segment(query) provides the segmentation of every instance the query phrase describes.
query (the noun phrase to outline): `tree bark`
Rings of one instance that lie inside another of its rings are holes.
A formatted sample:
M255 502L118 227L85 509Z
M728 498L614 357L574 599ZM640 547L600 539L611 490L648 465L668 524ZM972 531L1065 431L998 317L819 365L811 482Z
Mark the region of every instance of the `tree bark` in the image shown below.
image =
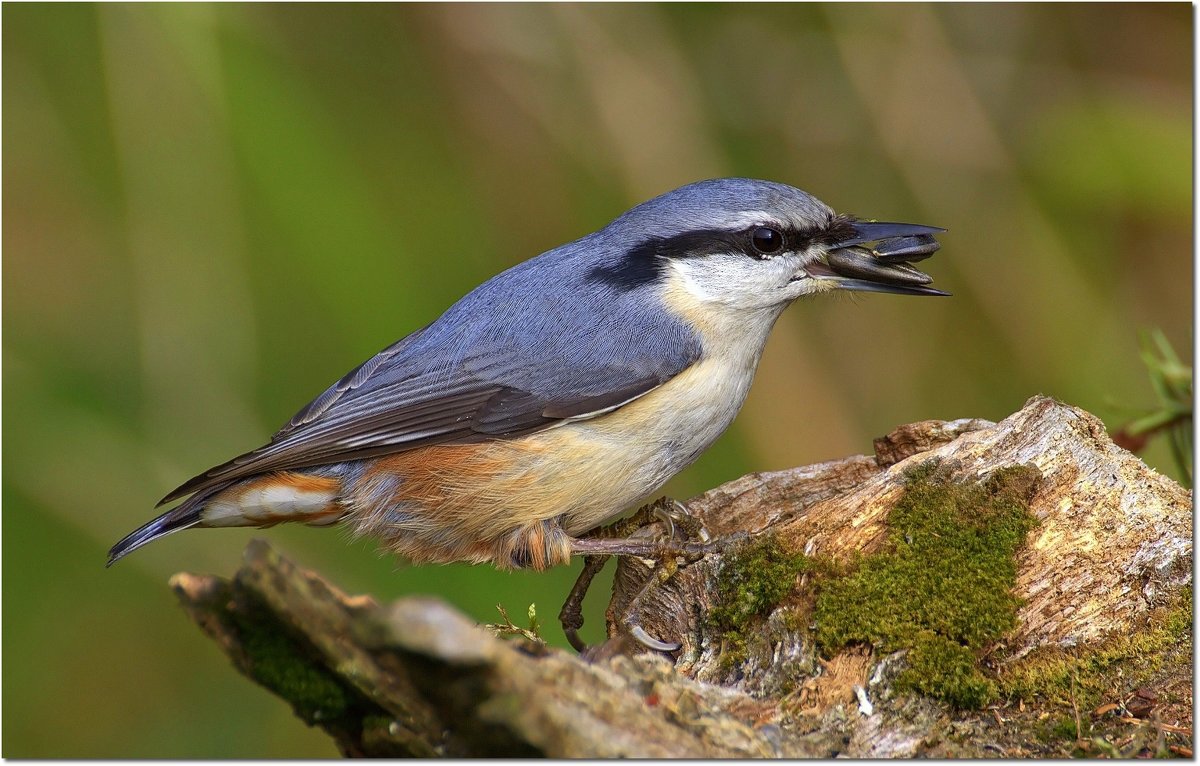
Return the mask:
M714 542L773 539L787 555L850 569L897 544L888 519L920 466L936 465L941 481L974 483L1019 465L1034 469L1023 499L1037 523L1015 556L1016 625L981 651L981 666L1003 692L986 710L959 709L898 686L911 657L866 641L831 651L814 639L812 608L821 580L809 569L784 584L785 597L752 618L753 640L733 645L712 617L739 545L718 546L659 584L661 568L639 558L620 559L608 614L610 640L587 660L527 639L501 641L437 599L407 598L383 606L366 597L351 597L255 540L233 580L179 573L171 582L189 613L244 673L287 699L305 721L326 728L346 755L548 756L557 757L853 757L1191 754L1191 630L1176 619L1191 595L1192 507L1189 493L1112 443L1096 417L1050 399L1037 396L998 425L980 419L909 424L876 441L875 454L740 478L687 502L694 523ZM626 631L628 605L653 576L638 614L648 634L683 645L677 653L636 653ZM1069 674L1069 687L1003 680L1049 677L1047 667ZM1082 676L1085 668L1103 667L1114 675ZM666 534L657 521L638 534ZM1076 692L1076 675L1094 694Z

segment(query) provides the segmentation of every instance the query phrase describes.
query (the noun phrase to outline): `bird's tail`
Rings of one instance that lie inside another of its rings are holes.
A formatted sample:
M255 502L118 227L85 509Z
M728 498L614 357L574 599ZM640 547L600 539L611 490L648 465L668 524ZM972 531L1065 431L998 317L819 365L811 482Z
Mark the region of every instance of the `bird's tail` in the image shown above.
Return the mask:
M106 566L110 566L123 556L152 541L174 532L193 527L230 527L243 526L266 527L285 522L298 522L316 526L323 526L339 522L347 510L338 500L341 483L339 477L300 472L277 472L217 485L194 494L179 505L129 534L111 548Z
M177 531L199 525L202 521L201 512L206 502L215 492L225 487L219 487L214 490L195 494L178 506L166 512L127 535L114 545L109 551L106 567L110 566L125 555L150 542Z

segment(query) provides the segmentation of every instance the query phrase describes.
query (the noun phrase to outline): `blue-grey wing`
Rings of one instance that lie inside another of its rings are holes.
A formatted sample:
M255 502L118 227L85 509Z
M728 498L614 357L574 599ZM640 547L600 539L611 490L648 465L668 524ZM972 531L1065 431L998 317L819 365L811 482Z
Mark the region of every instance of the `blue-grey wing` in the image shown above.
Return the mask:
M430 340L427 333L440 331L436 325L408 336L353 370L306 406L265 445L195 477L166 496L160 504L233 480L263 473L365 458L436 444L473 442L497 438L509 438L538 431L566 419L578 419L622 405L665 383L700 357L700 343L688 329L673 323L648 328L643 322L637 335L600 333L604 341L565 337L563 326L547 340L535 341L537 334L552 327L533 328L520 337L496 337L485 323L474 332L444 333ZM640 353L629 352L631 342L644 350Z
M390 346L340 380L303 409L265 445L195 477L169 494L163 502L255 474L365 458L435 444L473 442L528 434L560 422L610 410L661 385L701 357L700 336L661 304L652 261L629 262L628 242L604 230L525 261L480 285L429 326Z

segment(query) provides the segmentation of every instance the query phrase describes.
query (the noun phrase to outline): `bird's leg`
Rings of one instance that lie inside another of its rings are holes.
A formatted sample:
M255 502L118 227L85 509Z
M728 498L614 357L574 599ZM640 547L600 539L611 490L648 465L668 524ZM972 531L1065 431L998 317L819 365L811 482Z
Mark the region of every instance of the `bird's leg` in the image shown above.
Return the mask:
M591 556L598 555L620 555L656 559L672 554L690 556L702 555L715 549L709 535L700 519L689 512L686 506L678 500L663 498L643 507L633 516L598 530L591 536L571 540L571 555ZM630 534L652 522L652 518L661 521L669 528L668 539L663 541L635 537ZM678 530L683 530L682 539L677 539Z
M657 562L644 582L626 608L622 620L630 635L640 643L650 649L662 652L671 652L679 649L683 646L676 642L664 642L649 635L641 625L641 611L646 599L653 590L667 583L679 570L679 560L675 557L668 557Z
M577 632L583 625L582 605L595 575L599 573L612 555L635 555L645 557L661 554L662 543L627 538L632 534L652 521L652 506L646 506L629 518L622 519L594 531L589 538L572 540L571 555L582 555L585 560L584 567L573 586L559 614L559 619L568 642L581 654L588 648Z
M647 648L662 652L673 652L681 648L681 644L674 642L664 642L649 635L641 626L641 611L649 595L656 589L664 585L683 568L701 559L705 553L726 547L722 544L711 543L708 533L700 520L689 512L685 505L673 499L669 510L658 504L654 511L656 515L662 514L672 525L673 532L677 521L688 537L700 537L703 543L680 546L672 539L677 554L658 559L653 568L633 598L628 604L621 619L631 636Z
M655 559L669 555L702 555L717 549L712 542L705 543L685 542L677 543L625 538L608 539L584 538L572 540L571 545L572 555L587 556L631 556L648 559Z
M578 631L584 624L582 609L584 599L593 579L602 569L609 559L607 555L585 556L582 570L559 613L559 619L567 639L571 646L582 654L588 646L578 635Z
M571 546L572 554L585 556L585 566L560 613L560 621L570 644L583 654L587 646L578 638L578 630L583 624L581 609L583 599L592 580L610 556L631 556L655 561L650 574L625 609L620 621L630 636L650 649L667 652L680 648L679 644L663 642L650 636L641 626L641 609L650 593L670 580L680 568L680 558L684 559L684 565L692 563L720 546L712 542L701 521L690 513L684 504L676 500L664 498L644 507L631 517L603 528L587 538L573 540ZM635 537L633 533L649 524L653 518L663 521L669 530L668 541ZM676 532L683 530L683 539L677 539Z

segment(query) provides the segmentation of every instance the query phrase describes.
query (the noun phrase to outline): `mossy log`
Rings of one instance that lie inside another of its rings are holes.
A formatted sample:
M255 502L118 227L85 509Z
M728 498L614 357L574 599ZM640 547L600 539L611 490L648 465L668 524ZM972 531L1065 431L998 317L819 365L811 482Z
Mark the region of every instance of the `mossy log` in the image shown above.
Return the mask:
M588 659L522 637L503 641L436 599L408 598L386 605L345 593L255 541L233 580L180 573L171 582L190 614L246 675L285 698L305 722L326 728L346 755L626 757L814 757L1191 755L1191 650L1192 505L1189 493L1113 444L1096 417L1047 398L1036 397L1005 421L930 421L903 426L875 443L876 454L737 479L687 502L688 509L716 547L697 561L671 560L670 570L636 558L619 560L608 616L609 641ZM676 653L638 653L623 629L627 604L653 578L639 614L648 633L683 645ZM663 533L650 520L638 534Z

